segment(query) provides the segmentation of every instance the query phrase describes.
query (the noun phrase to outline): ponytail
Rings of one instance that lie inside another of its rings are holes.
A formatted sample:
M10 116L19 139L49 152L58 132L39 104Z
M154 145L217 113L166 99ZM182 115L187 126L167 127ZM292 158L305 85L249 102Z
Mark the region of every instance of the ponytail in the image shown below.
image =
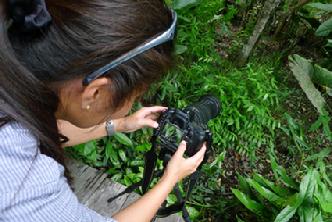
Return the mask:
M14 55L11 47L7 38L7 25L5 16L1 14L4 7L0 2L0 89L0 128L11 121L19 122L33 134L39 142L39 148L40 152L53 158L61 164L64 164L63 150L60 145L60 137L58 132L55 114L58 104L58 98L55 93L54 93L18 62Z

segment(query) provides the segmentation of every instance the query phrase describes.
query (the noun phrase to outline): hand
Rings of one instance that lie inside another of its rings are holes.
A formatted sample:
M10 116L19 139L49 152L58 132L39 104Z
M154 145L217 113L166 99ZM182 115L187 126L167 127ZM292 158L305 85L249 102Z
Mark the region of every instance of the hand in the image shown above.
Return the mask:
M165 171L164 176L167 177L175 182L177 182L196 171L196 170L204 159L204 155L206 151L206 144L204 143L201 149L193 156L189 158L185 159L183 156L185 152L186 148L186 142L182 141L179 146L178 149L169 162Z
M153 107L144 107L142 108L138 111L127 117L122 118L120 119L114 120L115 130L115 131L120 132L132 132L145 127L156 128L158 127L158 124L156 120L157 120L161 112L166 111L168 107L155 106Z

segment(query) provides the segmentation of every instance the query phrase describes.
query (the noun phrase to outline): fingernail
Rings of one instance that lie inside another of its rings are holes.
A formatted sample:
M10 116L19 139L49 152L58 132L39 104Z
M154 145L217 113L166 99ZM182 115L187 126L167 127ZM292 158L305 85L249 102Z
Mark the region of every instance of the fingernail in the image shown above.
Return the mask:
M187 142L184 140L182 140L181 143L182 145L186 145Z
M153 127L154 125L154 128L156 128L160 125L158 123L154 123Z

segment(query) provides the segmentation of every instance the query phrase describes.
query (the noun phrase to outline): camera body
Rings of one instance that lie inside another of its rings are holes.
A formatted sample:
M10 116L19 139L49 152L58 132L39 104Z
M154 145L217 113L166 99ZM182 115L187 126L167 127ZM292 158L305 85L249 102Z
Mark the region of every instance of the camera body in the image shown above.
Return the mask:
M172 156L176 151L180 142L184 139L187 143L187 147L185 153L185 155L189 157L195 155L205 141L207 144L207 148L210 148L212 140L212 135L207 126L208 121L216 117L219 113L221 109L219 100L215 97L211 96L203 96L198 102L183 109L170 108L161 115L158 121L159 127L155 129L151 141L153 145L160 150L159 159L163 160L165 155L168 154Z
M206 142L207 150L203 161L201 165L207 160L208 152L210 150L212 141L212 136L207 126L208 121L216 117L221 110L220 103L218 99L212 96L204 96L200 101L183 109L170 108L161 115L158 120L159 125L157 129L155 129L152 137L151 138L151 148L145 155L145 166L142 181L132 185L118 195L109 199L108 203L125 193L131 192L138 187L142 187L142 194L146 193L154 176L161 177L163 170L155 171L158 158L163 161L164 169L173 154L177 151L179 144L184 139L187 143L185 154L188 157L195 155L200 149L203 143ZM185 205L195 185L199 176L199 168L193 174L189 176L188 180L183 182L183 186L187 186L185 196L183 196L177 183L173 191L178 201L168 206L167 200L162 204L157 213L157 217L166 217L174 213L182 211L183 217L186 221L190 221L188 212Z

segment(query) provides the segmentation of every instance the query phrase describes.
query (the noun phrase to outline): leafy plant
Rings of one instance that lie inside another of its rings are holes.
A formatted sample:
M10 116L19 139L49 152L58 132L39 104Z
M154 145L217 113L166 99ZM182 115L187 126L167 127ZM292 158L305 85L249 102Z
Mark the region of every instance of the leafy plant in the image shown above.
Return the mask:
M329 18L321 24L318 28L315 33L318 36L328 36L331 31L332 33L332 18ZM312 3L308 4L307 5L307 6L315 8L326 13L331 13L332 11L332 4L313 3Z
M190 5L198 4L196 3L199 1L195 0L174 0L173 3L173 8L176 9L181 9Z
M282 181L273 182L256 173L255 172L252 178L243 178L240 176L242 184L240 189L232 189L232 192L247 209L256 214L261 221L265 221L286 222L293 218L297 213L299 220L304 222L311 221L324 221L323 218L331 218L332 208L332 194L327 185L324 177L318 169L308 169L307 173L302 179L300 183L295 182L293 179L286 175L284 168L276 164L277 163L272 159L272 168L276 174L278 179Z
M120 182L127 186L137 182L142 178L144 166L144 153L150 149L150 144L145 142L139 144L131 139L126 135L122 133L117 133L111 138L106 137L102 139L93 141L66 149L68 153L76 158L80 159L93 166L105 169L107 173L111 176L114 181ZM150 132L140 132L142 138Z
M290 59L290 67L294 75L298 81L301 87L307 96L310 101L316 108L320 114L324 114L323 113L325 109L326 102L319 91L317 90L311 80L310 76L312 76L314 71L312 66L310 62L302 57L297 55L293 55Z
M284 114L284 115L287 121L287 126L282 126L281 129L290 139L292 139L294 145L290 145L289 144L288 149L292 155L299 155L302 163L302 161L304 156L304 151L308 151L311 147L307 144L306 138L303 127L301 127L288 113Z
M161 104L166 106L182 108L196 101L205 94L212 94L220 98L222 111L219 117L210 122L209 126L213 133L213 145L208 164L203 167L203 178L194 189L192 197L189 203L191 215L194 221L255 221L254 214L262 221L272 221L277 218L281 221L314 218L319 222L320 214L324 221L329 216L330 190L332 183L329 178L330 165L324 163L323 159L330 155L327 149L317 153L313 149L306 125L308 121L301 115L297 116L284 114L290 110L285 110L282 105L284 98L294 89L281 83L282 78L286 79L288 74L282 67L282 53L272 53L273 41L264 35L262 42L257 42L264 47L263 53L255 53L244 68L235 67L237 57L232 57L232 61L227 61L220 50L220 44L227 52L233 52L242 47L240 38L252 32L262 5L262 1L166 0L167 4L175 8L178 14L177 37L174 50L177 55L177 67L160 83L152 87L145 97L151 100L150 104ZM152 130L144 129L132 134L117 134L111 138L106 138L78 146L70 150L76 157L96 167L102 168L116 181L128 186L141 178L144 165L144 153L151 148L149 142ZM302 15L303 11L292 11L294 0L287 0L282 7L285 13L301 14L299 22L292 26L290 32L284 32L288 39L293 39L293 33L302 33L302 29L309 29L315 45L318 40L325 44L325 40L332 45L332 41L325 36L317 38L313 35L317 27L328 21L329 5L322 4L325 0L307 6L310 16ZM298 76L312 82L309 89L305 83L303 88L309 91L319 85L324 88L331 87L331 72L324 67L331 68L328 63L324 64L321 57L315 59L315 63L296 55L291 57L291 68ZM255 168L255 161L271 162L271 166L276 179L271 179L271 175L254 173L249 179L238 175L238 188L234 180L224 182L220 179L226 176L224 166L231 163L229 159L241 160L244 156L250 160L249 168ZM256 154L275 146L276 136L281 130L285 133L290 155L297 156L301 151L301 162L287 163L288 169L278 165L275 157L264 161L264 157ZM321 133L316 130L322 128L325 135L331 135L329 114L325 111L328 103L316 99L315 94L309 97L322 112L309 132ZM239 200L230 198L229 187L248 210L243 214L239 213L235 218L234 212L238 213ZM240 12L246 11L247 18L239 28ZM236 156L229 157L229 149L236 150ZM327 47L323 48L328 62ZM322 91L316 91L322 97ZM329 29L322 29L324 34ZM175 197L169 196L170 201ZM309 37L300 35L304 39Z
M313 81L316 83L323 85L332 86L332 72L328 71L329 70L323 68L316 64L312 65L310 61L298 55L293 55L290 59L290 66L293 73L297 80L298 80L301 87L307 96L310 101L317 109L320 115L319 119L312 125L311 130L312 132L322 126L324 132L328 139L332 139L332 135L329 124L330 120L328 112L329 108L324 98L318 90L317 90L312 82Z

